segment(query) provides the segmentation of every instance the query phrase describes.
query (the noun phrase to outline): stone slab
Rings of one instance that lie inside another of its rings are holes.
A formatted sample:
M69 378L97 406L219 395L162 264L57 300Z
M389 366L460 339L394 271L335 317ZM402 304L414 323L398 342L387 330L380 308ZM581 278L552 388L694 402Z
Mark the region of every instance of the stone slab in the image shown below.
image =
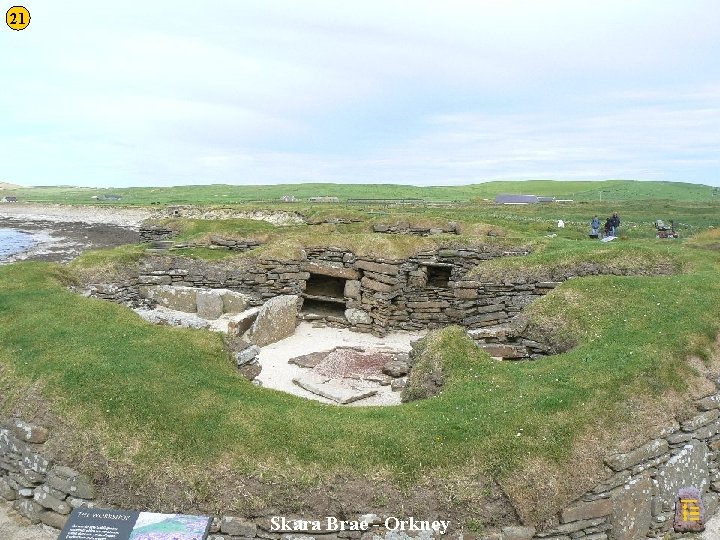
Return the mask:
M156 302L164 307L178 311L193 313L197 312L197 298L196 300L197 289L192 287L159 285L161 286L155 286L139 287L140 295Z
M397 275L399 271L399 267L395 265L392 265L363 260L360 260L355 263L356 267L361 269L383 274L392 275Z
M605 460L607 465L614 470L618 471L629 468L642 462L656 457L667 452L669 446L666 440L662 439L656 439L630 452L623 454L617 454Z
M378 392L375 390L357 390L337 380L330 379L312 374L308 374L293 379L293 383L310 392L343 405L373 396Z
M251 342L261 347L273 343L290 336L294 333L297 322L298 306L299 297L296 295L283 295L269 299L262 307L258 315L249 332L249 337Z
M218 291L208 290L199 290L196 294L196 299L197 313L199 317L210 320L218 319L223 313L224 308L223 297Z
M609 515L612 511L613 507L611 498L601 499L589 502L582 502L566 508L561 512L561 522L564 523L575 521L591 519Z
M305 271L315 274L346 279L349 280L355 280L359 279L359 272L355 269L346 267L342 264L338 263L325 263L307 262L304 267Z
M11 424L11 428L14 436L23 441L38 444L46 442L49 434L48 430L44 427L33 425L18 419L14 419Z
M703 492L709 484L708 457L707 445L703 442L693 441L685 446L676 454L665 463L659 467L655 479L657 486L657 495L666 507L671 507L679 490L686 487L694 486Z
M650 528L652 518L651 513L652 485L650 477L645 476L632 480L616 490L613 494L613 508L611 516L611 521L614 540L637 540L645 537Z

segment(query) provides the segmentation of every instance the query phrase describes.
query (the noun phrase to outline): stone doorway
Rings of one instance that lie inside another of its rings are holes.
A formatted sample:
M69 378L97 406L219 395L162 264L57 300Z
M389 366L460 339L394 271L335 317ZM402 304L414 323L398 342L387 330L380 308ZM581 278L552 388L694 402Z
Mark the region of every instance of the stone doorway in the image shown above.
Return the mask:
M425 267L427 278L426 284L429 287L448 288L452 272L452 267L444 265L426 265Z

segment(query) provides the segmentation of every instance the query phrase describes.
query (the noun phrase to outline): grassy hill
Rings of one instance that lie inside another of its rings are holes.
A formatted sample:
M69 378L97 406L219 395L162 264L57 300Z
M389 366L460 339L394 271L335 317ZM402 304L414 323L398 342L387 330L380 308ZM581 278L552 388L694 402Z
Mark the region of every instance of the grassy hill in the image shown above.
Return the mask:
M468 531L504 523L487 510L512 501L509 513L537 523L591 487L604 474L602 458L610 452L644 442L688 403L699 381L698 366L717 367L720 356L712 350L720 330L720 241L718 204L699 200L668 200L706 187L657 183L665 200L639 200L653 183L604 182L625 198L621 204L590 200L566 206L544 205L521 207L469 204L456 208L386 209L380 214L350 210L359 223L282 226L247 220L168 220L186 242L217 234L264 237L273 256L286 257L295 248L324 242L398 257L435 242L531 244L536 251L530 256L487 261L476 270L484 277L498 279L537 275L586 263L641 272L663 265L675 271L671 276L612 275L570 279L528 308L534 325L577 345L572 350L534 362L494 362L456 327L438 331L433 346L447 370L447 385L439 397L393 407L333 407L250 384L238 374L220 337L210 332L150 325L123 306L79 295L66 287L82 273L108 270L113 265L131 264L143 256L143 245L86 254L69 266L21 262L0 267L0 417L16 414L57 426L69 434L57 450L64 463L96 473L103 496L115 504L256 515L267 512L332 515L356 503L378 513L448 514ZM395 220L459 221L463 234L426 238L371 234L370 226L374 221ZM621 210L625 240L604 244L587 240L587 216ZM679 219L683 226L681 240L657 241L648 222L657 217ZM301 205L313 217L329 218L347 211L346 205ZM565 186L595 188L598 183L524 183L536 193ZM243 187L171 188L186 198L195 190L251 189ZM488 237L482 224L491 224L505 236ZM560 208L568 226L560 231L554 224ZM339 186L348 192L370 186ZM493 185L457 187L476 191ZM494 189L504 192L508 184L494 183ZM691 354L706 360L689 363Z
M568 181L535 180L531 181L500 181L469 185L438 187L422 187L386 184L342 184L310 183L255 186L247 185L224 185L157 187L141 187L110 189L55 187L42 187L13 189L12 193L23 201L36 202L80 204L113 204L146 205L155 203L166 204L231 204L252 201L279 201L282 196L291 195L303 200L316 196L336 196L342 201L353 198L379 199L423 199L429 201L468 201L494 198L497 194L510 193L521 193L548 196L579 201L616 201L658 199L678 201L707 201L715 198L720 200L720 189L698 184L620 180L594 181ZM95 201L91 196L119 195L123 198L118 202Z

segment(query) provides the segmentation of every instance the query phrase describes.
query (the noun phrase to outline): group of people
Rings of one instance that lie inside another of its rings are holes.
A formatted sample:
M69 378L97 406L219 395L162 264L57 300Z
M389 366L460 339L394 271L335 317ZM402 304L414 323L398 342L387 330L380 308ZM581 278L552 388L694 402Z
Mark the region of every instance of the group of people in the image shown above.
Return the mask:
M616 237L617 235L620 224L620 219L618 213L614 212L606 221L604 227L604 237ZM591 236L596 237L600 237L600 231L601 221L596 214L591 221Z

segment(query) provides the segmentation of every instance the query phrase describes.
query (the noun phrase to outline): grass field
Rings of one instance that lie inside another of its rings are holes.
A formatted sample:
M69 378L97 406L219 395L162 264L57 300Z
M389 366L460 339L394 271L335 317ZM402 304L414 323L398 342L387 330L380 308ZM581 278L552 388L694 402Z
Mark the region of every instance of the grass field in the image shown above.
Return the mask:
M565 181L536 180L532 181L498 181L462 186L422 187L402 185L337 184L313 183L252 186L242 185L221 185L160 187L143 187L108 189L58 187L36 187L2 191L4 195L16 195L20 201L79 204L127 205L174 204L234 204L251 201L279 201L282 196L289 195L305 201L310 197L321 196L336 196L343 202L349 199L421 199L429 201L469 201L489 199L504 193L520 193L547 196L584 202L589 201L625 201L651 199L657 200L664 199L677 202L706 202L720 200L720 189L698 184L618 180L596 181ZM121 201L95 201L92 196L103 196L108 194L121 195ZM291 208L295 205L288 202L287 207Z
M407 254L429 242L498 242L504 245L531 245L535 253L527 257L489 261L476 270L494 279L540 275L587 262L637 272L661 266L674 274L663 276L607 276L570 279L527 309L535 327L577 345L573 350L534 362L495 362L475 347L459 328L447 328L435 334L430 349L440 357L449 379L438 397L389 408L338 408L255 386L239 377L219 336L207 332L150 325L125 307L77 295L66 288L77 272L131 263L144 255L142 246L87 254L69 267L27 262L0 267L0 416L19 411L36 415L47 409L78 437L60 453L79 467L98 467L108 484L132 493L144 493L171 477L179 492L156 494L153 504L175 504L182 508L223 509L251 514L268 508L299 511L304 492L332 492L344 480L371 475L360 491L373 509L397 511L402 500L385 499L382 491L403 493L432 492L471 529L482 530L483 524L467 516L480 513L490 494L467 484L479 475L498 483L522 517L531 523L545 518L591 486L603 474L602 459L612 448L630 448L682 410L700 382L699 371L711 368L714 344L720 330L720 237L717 207L707 202L652 201L610 206L591 203L563 207L568 228L558 231L548 207L463 207L459 210L427 209L420 214L394 209L361 223L276 227L263 222L179 220L165 222L181 230L183 240L201 239L217 233L265 237L267 253L288 255L292 248L323 241L372 252ZM379 237L368 232L372 221L385 219L457 220L465 230L462 236L433 239ZM587 216L618 208L631 239L603 245L586 239ZM683 223L683 240L655 240L649 221L670 212ZM477 236L481 223L502 229L502 237ZM685 361L694 354L707 363ZM346 495L335 491L338 502Z

